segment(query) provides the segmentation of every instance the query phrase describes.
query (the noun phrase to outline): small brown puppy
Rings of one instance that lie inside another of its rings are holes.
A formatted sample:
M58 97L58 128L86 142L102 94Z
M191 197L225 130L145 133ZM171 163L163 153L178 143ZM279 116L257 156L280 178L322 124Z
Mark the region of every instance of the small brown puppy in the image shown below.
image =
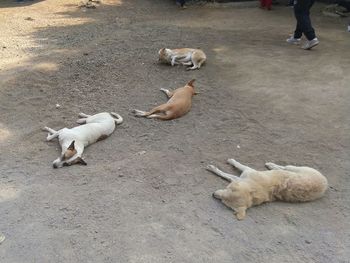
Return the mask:
M179 88L173 91L170 91L166 89L159 89L166 94L169 99L168 102L152 109L151 111L147 112L135 109L133 111L134 115L138 117L156 118L163 120L170 120L178 118L184 115L190 111L192 103L192 96L196 94L193 84L195 80L193 79L187 83L184 87Z
M237 219L241 220L245 218L247 209L253 206L259 205L265 202L271 202L277 200L291 202L302 202L311 201L322 197L328 187L327 179L318 171L310 167L284 166L277 165L273 163L266 163L265 166L272 171L257 171L240 163L233 159L229 159L228 162L242 172L240 177L223 172L216 167L212 165L207 166L207 170L231 182L224 190L218 190L213 193L213 197L219 199L227 206L234 209Z
M199 49L187 48L173 49L163 48L158 51L159 57L159 61L170 64L173 66L177 64L181 64L187 66L187 70L190 70L199 69L206 60L206 56L204 52Z

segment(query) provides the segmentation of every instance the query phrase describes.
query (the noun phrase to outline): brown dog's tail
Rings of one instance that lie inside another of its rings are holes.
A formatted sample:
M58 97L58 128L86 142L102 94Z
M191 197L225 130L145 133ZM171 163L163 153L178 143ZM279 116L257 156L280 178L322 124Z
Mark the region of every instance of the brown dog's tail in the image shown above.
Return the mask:
M186 85L193 87L194 87L193 84L195 81L195 79L193 79L189 81Z

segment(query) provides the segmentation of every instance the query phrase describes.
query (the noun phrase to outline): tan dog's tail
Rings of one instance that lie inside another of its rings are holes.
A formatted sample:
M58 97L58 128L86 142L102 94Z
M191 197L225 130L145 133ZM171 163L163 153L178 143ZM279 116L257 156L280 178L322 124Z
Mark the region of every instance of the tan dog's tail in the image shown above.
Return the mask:
M114 112L109 113L113 116L115 121L117 125L121 124L123 122L123 118L118 114Z
M194 87L193 84L195 81L195 79L193 79L189 81L186 85L193 87Z

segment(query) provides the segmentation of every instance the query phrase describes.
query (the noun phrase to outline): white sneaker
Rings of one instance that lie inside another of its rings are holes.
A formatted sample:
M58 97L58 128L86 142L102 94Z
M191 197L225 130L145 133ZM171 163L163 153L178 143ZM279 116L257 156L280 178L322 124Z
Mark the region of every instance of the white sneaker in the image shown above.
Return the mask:
M296 44L296 45L300 44L301 38L295 38L292 36L287 39L286 40L287 43L292 44Z
M306 42L302 47L303 49L308 50L309 50L314 47L318 45L319 44L319 40L316 38L315 38L311 40Z

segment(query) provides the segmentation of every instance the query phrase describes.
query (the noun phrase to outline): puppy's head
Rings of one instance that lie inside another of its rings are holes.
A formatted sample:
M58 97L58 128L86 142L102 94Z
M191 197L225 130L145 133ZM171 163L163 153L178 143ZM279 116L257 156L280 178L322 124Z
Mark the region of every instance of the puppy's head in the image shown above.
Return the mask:
M158 61L163 63L168 62L168 53L166 48L163 48L159 50L158 55L159 53L159 57Z
M75 141L72 141L69 147L64 151L62 155L53 162L53 168L60 168L64 166L69 166L74 164L78 164L87 165L85 161L79 156L77 156L77 151L75 148Z

